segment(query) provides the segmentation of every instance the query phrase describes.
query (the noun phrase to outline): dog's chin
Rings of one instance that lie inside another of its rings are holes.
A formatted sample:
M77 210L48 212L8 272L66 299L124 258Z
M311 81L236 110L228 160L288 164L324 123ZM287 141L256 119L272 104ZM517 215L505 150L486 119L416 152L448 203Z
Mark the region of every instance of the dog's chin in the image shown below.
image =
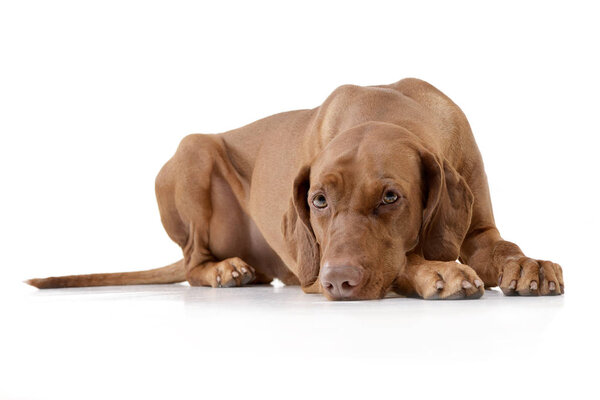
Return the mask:
M368 295L361 295L349 297L335 298L333 298L324 293L323 294L327 300L332 301L360 301L379 300L386 296L385 295L381 296L377 295L378 296Z
M320 274L312 285L302 288L305 293L317 294L320 293L328 300L333 301L350 301L379 300L385 298L388 293L393 292L395 281L404 269L403 267L399 268L388 268L383 271L368 271L365 286L354 295L345 297L333 297L328 291L324 290L320 282Z
M388 284L383 285L376 287L369 287L353 296L337 298L332 297L329 293L321 288L321 292L324 296L326 298L331 301L358 301L379 300L384 298L392 290L394 280Z

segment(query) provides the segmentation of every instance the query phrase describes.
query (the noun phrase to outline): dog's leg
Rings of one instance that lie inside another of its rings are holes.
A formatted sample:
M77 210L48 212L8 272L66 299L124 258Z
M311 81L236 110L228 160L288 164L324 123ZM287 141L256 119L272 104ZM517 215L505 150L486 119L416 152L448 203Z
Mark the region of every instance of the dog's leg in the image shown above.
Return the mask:
M406 267L394 283L393 290L401 295L420 297L426 299L475 299L481 297L484 292L484 285L482 280L471 267L453 261L447 262L426 260L419 256L412 254L408 255Z
M243 198L245 189L239 176L229 162L222 140L216 135L191 135L183 139L176 153L160 172L156 180L156 191L162 222L168 234L183 250L186 279L193 286L229 287L247 284L256 278L255 270L238 256L243 251L245 243L243 213L240 208L239 199ZM226 207L227 213L221 212Z
M461 247L460 260L469 265L479 274L487 287L499 286L505 295L561 295L564 291L564 282L560 265L547 261L533 259L526 256L516 244L503 240L495 225L487 181L481 164L481 173L472 178L470 184L475 198L473 208L472 222L467 235Z

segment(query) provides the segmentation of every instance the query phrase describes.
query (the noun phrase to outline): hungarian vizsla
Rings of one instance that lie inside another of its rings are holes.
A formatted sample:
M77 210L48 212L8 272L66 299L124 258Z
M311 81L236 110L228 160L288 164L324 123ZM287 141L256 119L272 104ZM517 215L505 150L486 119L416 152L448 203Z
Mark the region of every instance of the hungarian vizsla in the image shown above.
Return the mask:
M54 277L27 281L38 288L169 283L188 281L191 286L228 287L270 282L274 277L289 285L299 284L306 293L322 293L330 300L383 298L389 291L430 299L456 299L481 297L485 287L499 286L506 295L561 295L565 289L560 265L527 257L516 244L503 240L496 227L482 159L469 125L461 109L435 87L418 79L405 79L390 85L364 87L348 85L337 88L318 108L281 113L225 133L189 135L182 140L175 154L156 177L156 192L161 219L168 234L183 250L183 259L171 265L148 271Z

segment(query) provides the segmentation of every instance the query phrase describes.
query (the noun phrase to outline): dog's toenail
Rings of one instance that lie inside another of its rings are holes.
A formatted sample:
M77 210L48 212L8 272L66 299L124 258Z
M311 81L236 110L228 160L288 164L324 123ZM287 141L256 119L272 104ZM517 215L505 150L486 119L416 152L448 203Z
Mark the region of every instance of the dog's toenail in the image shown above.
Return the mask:
M438 290L442 290L444 287L444 282L442 280L438 280L435 285L437 291Z
M221 278L222 277L218 276L216 278L217 283L220 283L221 282Z
M243 274L247 273L247 269L245 268L241 268L242 273L245 273Z
M240 274L236 271L233 271L232 273L232 277L237 278L239 275Z
M509 285L508 289L514 290L516 288L517 282L516 280L512 280Z
M501 273L498 279L498 286L502 285L501 284L503 275Z
M536 281L532 281L530 284L530 290L532 290L533 291L538 289L538 283Z
M462 286L464 289L468 289L472 288L472 284L469 282L465 280L462 282Z
M556 284L553 282L549 282L549 290L551 291L555 291L556 289Z
M476 287L477 288L481 287L483 284L483 282L481 280L477 279L476 280L475 278L474 283Z

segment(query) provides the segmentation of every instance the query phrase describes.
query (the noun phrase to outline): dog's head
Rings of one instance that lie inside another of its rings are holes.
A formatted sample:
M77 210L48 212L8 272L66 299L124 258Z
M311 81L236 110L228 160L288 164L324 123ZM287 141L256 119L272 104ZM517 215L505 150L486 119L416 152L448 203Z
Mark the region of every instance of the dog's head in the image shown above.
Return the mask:
M292 205L284 220L283 230L290 250L297 263L297 273L303 288L320 288L328 299L374 299L383 297L406 265L406 253L416 250L429 260L455 260L470 223L473 196L463 178L445 161L424 148L410 132L391 124L369 123L345 131L334 138L310 165L302 167L294 181Z

